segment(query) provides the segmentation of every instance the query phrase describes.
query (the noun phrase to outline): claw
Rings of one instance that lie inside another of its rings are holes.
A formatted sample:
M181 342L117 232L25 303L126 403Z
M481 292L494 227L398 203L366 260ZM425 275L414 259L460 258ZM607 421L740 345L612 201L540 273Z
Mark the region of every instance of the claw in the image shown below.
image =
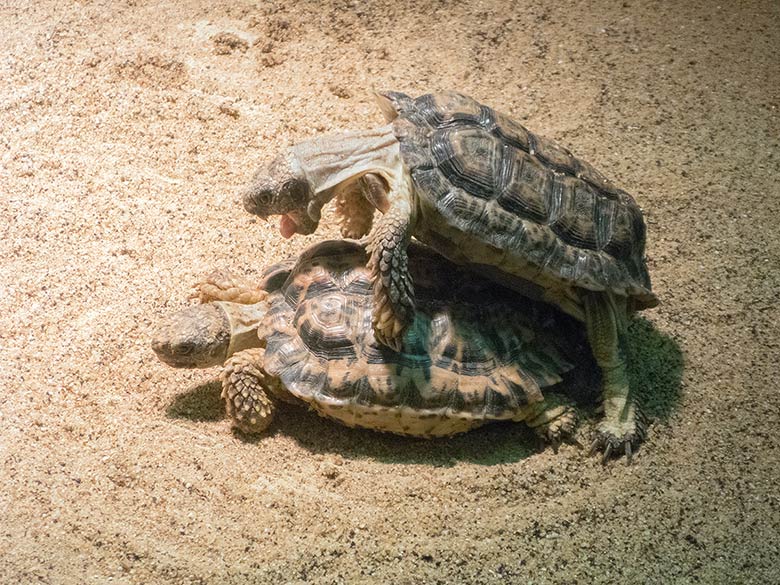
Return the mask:
M397 337L389 337L383 333L379 332L375 332L375 338L378 343L387 347L391 349L396 352L400 353L402 344L402 340Z
M611 442L607 442L605 450L602 459L602 464L606 464L608 461L612 452L613 448L612 444Z
M597 452L601 443L600 438L597 437L592 443L589 451L588 456L590 457L594 456Z
M632 462L632 448L631 443L629 440L625 445L626 464L630 466Z

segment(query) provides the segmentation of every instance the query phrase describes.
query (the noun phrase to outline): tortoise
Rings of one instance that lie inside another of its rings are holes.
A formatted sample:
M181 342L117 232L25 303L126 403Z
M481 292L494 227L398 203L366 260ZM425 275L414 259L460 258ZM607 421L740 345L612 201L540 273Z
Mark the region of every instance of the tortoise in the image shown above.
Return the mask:
M439 437L464 432L494 420L526 421L539 435L555 444L571 436L575 425L575 410L557 392L542 394L543 389L577 390L575 367L587 369L587 342L581 324L542 302L520 303L516 294L482 279L477 279L419 244L410 245L408 268L417 280L414 321L405 331L403 349L400 353L377 342L372 327L372 281L364 244L343 240L318 243L296 259L268 268L257 286L223 270L210 274L197 286L201 303L178 312L160 325L151 346L162 361L174 367L199 368L222 365L222 396L235 426L246 433L261 433L269 426L278 400L306 404L324 416L347 425L418 437ZM570 383L561 386L564 375Z
M373 324L379 341L397 349L404 330L414 318L413 280L407 268L407 247L412 235L456 263L465 264L529 297L553 304L586 324L592 349L602 372L605 418L599 426L592 449L629 453L645 430L631 393L626 368L626 330L629 313L656 305L644 256L646 229L641 210L630 195L610 183L588 163L573 156L568 150L531 132L507 116L454 91L416 97L390 91L377 96L388 125L373 129L319 137L298 144L256 173L250 186L243 194L244 208L260 217L281 214L280 231L284 237L314 232L324 204L335 197L344 237L368 237L375 307ZM375 208L382 213L371 227Z

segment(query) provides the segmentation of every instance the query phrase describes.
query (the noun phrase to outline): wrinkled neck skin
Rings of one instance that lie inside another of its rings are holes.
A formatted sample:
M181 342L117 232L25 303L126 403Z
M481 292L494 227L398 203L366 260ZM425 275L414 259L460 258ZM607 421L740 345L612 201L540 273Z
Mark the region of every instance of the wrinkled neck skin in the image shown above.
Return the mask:
M215 304L221 307L228 319L230 330L230 339L226 354L226 359L234 354L245 349L260 347L264 345L264 340L260 339L258 328L261 324L268 310L268 304L264 301L249 305L218 300Z
M381 174L391 186L397 183L396 177L403 167L400 152L400 145L390 124L377 128L323 136L299 143L290 149L290 167L293 175L306 179L315 196L309 206L309 215L318 221L321 208L337 194L340 189L369 172Z

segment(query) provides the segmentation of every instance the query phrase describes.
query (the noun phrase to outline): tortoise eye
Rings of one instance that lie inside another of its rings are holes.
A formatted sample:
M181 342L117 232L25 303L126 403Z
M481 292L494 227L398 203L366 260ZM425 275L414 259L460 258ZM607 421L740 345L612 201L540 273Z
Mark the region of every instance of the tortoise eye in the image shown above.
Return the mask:
M185 342L178 346L178 350L179 354L184 355L189 355L193 352L195 348L194 344L189 342Z

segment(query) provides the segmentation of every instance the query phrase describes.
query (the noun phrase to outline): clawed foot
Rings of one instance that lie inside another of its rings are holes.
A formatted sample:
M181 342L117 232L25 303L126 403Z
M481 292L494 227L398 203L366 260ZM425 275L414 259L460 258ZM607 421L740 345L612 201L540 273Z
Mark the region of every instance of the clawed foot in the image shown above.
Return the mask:
M573 440L577 423L577 416L574 408L568 405L560 405L549 407L535 418L528 422L532 426L536 434L540 438L547 444L551 445L556 454L562 442L568 442Z
M401 351L403 343L403 336L408 324L404 320L398 319L392 311L387 311L380 316L380 319L374 318L374 336L377 342L392 349L397 352Z
M214 301L227 301L245 304L252 304L262 301L268 295L265 291L243 278L223 269L217 269L205 276L202 280L195 284L193 293L189 297L196 300L200 303L206 303Z
M620 423L612 423L608 421L603 421L598 425L595 437L591 445L590 454L592 456L602 451L602 463L606 464L612 456L619 457L625 454L627 466L631 464L634 450L645 438L646 430L646 424L643 416L638 413L633 419Z
M384 214L387 210L387 206L381 207L381 202L386 200L386 186L383 180L373 173L369 173L339 191L336 197L335 208L336 216L339 222L342 237L349 239L359 239L367 235L372 228L374 211L378 207Z

